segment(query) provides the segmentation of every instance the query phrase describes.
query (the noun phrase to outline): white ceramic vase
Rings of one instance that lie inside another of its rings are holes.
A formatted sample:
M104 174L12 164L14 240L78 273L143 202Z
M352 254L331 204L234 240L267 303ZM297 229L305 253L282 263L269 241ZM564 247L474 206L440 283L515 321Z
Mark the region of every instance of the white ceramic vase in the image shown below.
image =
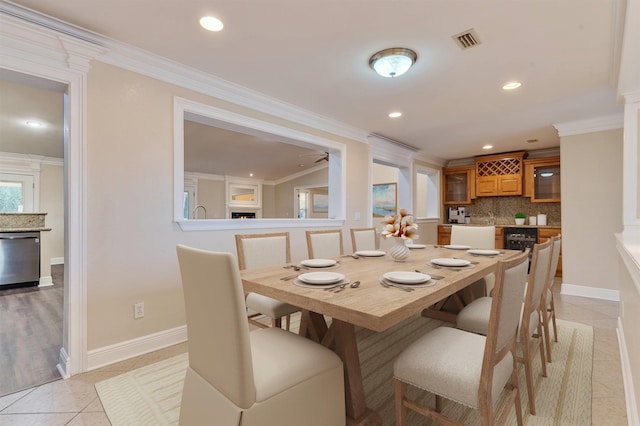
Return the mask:
M395 261L400 262L404 262L408 258L410 254L410 250L405 244L405 240L401 238L395 238L394 244L389 252L391 256Z

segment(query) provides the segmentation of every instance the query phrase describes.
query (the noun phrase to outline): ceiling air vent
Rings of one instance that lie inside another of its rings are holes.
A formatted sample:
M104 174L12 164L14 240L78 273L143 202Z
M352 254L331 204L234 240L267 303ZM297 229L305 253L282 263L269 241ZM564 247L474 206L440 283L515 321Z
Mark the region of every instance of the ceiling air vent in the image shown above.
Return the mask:
M462 49L467 49L475 46L481 43L474 29L468 30L453 36L452 37L458 46Z

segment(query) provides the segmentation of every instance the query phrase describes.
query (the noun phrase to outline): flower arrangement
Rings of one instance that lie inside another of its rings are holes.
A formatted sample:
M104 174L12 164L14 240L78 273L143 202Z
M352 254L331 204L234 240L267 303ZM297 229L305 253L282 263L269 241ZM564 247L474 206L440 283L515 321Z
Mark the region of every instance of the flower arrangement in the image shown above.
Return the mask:
M418 238L415 231L418 229L418 225L412 222L414 217L404 209L400 209L399 214L393 216L387 215L382 223L385 224L381 234L386 238L393 237L405 239L409 239Z

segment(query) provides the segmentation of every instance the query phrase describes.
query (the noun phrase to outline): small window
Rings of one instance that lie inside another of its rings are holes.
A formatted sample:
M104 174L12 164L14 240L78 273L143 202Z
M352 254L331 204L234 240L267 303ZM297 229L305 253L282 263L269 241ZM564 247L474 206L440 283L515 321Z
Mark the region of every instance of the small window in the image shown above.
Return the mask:
M21 212L33 212L34 204L33 199L34 195L34 180L33 176L16 174L0 174L0 212L4 213Z

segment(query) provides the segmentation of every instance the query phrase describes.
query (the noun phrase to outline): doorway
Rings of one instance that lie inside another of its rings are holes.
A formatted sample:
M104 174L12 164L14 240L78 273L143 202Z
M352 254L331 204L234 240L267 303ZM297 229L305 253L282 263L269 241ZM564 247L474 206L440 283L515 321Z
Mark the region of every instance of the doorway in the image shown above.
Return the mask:
M0 86L3 96L0 102L0 114L3 119L2 131L3 142L0 154L0 173L4 176L3 181L13 181L18 175L22 184L20 203L2 211L18 213L47 213L44 226L52 231L40 231L41 260L39 285L27 287L14 286L0 290L0 358L6 362L0 377L0 396L62 378L58 364L63 344L65 316L65 269L66 235L65 224L66 206L65 202L66 184L65 152L66 102L67 84L52 81L22 73L0 69Z

